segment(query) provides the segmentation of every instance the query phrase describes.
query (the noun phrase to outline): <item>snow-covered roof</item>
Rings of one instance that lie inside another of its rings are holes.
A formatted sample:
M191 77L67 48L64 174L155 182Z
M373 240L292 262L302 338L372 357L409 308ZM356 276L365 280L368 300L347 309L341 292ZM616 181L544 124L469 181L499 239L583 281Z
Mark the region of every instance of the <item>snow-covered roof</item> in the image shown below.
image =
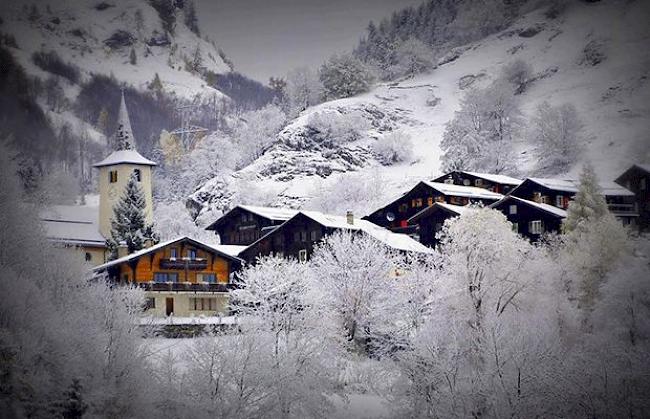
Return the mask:
M410 223L416 221L425 215L430 213L438 208L444 209L457 215L461 215L472 207L468 206L464 206L449 204L441 202L437 202L430 206L429 206L420 211L407 220Z
M99 207L67 205L56 205L45 209L41 214L40 218L45 230L46 236L50 241L58 242L67 244L91 246L105 247L105 238L99 233L98 219Z
M93 271L102 271L110 267L130 261L159 250L165 247L180 241L187 240L197 245L214 251L230 259L234 259L242 261L237 257L223 250L233 251L233 249L220 249L221 245L212 245L186 236L182 236L177 238L165 241L140 250L120 258L111 261L93 268ZM236 246L240 248L244 246Z
M479 199L491 199L496 200L501 199L504 195L481 188L476 187L443 183L439 182L423 181L423 183L445 195L449 195Z
M566 218L567 213L564 209L560 208L547 204L543 203L539 203L514 196L510 195L505 197L499 201L490 205L489 208L494 208L501 204L510 200L515 200L531 207L537 208L545 212L552 214L561 218Z
M565 179L543 178L527 178L526 180L533 182L552 190L576 193L579 187L580 181L576 179ZM604 196L634 196L634 193L622 186L612 181L600 181L599 184Z
M650 173L650 164L638 164L638 163L633 166L637 166L637 167L642 169L647 172Z
M291 209L287 208L267 207L246 205L238 205L238 207L266 218L274 220L287 220L291 218L298 213L298 210Z
M322 225L333 229L357 231L362 231L391 248L398 250L405 251L423 253L431 253L432 250L405 234L396 233L365 220L355 218L352 224L347 223L347 217L321 213L317 211L302 211L299 213L308 217Z
M151 166L156 166L156 163L144 157L139 153L135 150L118 150L120 151L115 151L101 161L92 165L95 167L99 167L112 165L119 164L135 164Z
M465 171L461 171L461 173L465 173L469 175L485 179L495 183L510 185L514 185L515 186L521 184L523 180L504 175L492 174L475 172Z
M211 247L225 254L235 257L236 257L248 246L236 245L226 245L220 244L222 245L211 245Z

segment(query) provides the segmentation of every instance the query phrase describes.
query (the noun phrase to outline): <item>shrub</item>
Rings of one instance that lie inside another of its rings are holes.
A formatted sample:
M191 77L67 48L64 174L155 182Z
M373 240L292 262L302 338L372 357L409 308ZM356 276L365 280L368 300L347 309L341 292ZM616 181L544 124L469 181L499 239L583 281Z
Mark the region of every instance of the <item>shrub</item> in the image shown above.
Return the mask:
M409 135L402 132L392 132L385 135L373 144L372 150L378 155L383 164L389 165L400 162L406 162L410 161L413 155L413 144Z
M80 76L80 72L78 67L72 64L64 62L55 51L47 52L43 51L34 52L32 56L32 62L43 70L66 79L75 84L79 82Z
M323 84L325 95L328 99L333 99L350 97L362 93L367 92L370 88L374 78L372 73L367 65L352 55L334 55L320 67L320 79Z
M306 126L312 130L311 137L321 144L328 146L338 144L342 144L361 139L363 135L363 131L369 129L369 122L356 112L341 114L337 112L331 112L324 111L311 114Z

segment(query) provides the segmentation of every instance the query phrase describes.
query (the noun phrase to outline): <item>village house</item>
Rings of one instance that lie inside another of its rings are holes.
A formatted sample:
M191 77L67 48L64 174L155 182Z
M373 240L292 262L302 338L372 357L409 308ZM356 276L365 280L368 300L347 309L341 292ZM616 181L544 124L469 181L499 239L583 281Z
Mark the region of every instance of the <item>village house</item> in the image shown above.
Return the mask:
M390 248L400 252L429 253L429 249L406 235L391 232L368 221L355 219L352 213L342 216L330 215L315 211L300 211L294 216L253 243L240 253L239 257L250 263L254 263L258 257L273 255L284 257L289 257L304 261L308 260L318 242L324 237L338 231L347 231L367 234Z
M484 173L464 171L453 171L436 178L431 182L435 182L483 188L491 191L505 195L517 186L522 183L522 180L508 176Z
M527 178L521 184L511 191L509 195L542 204L548 205L565 210L568 208L570 200L574 197L578 190L579 186L579 180L571 179ZM636 225L639 215L635 201L635 194L631 191L622 186L613 182L598 182L608 205L609 210L625 225Z
M503 213L512 224L514 231L534 242L538 241L544 233L555 232L560 232L562 223L568 214L565 209L545 203L542 203L524 199L510 194L489 207Z
M415 231L412 236L425 246L434 247L438 244L437 234L441 231L445 221L448 219L456 217L471 209L472 207L449 204L441 202L437 202L427 207L408 219L409 226L415 227Z
M206 230L212 230L220 237L220 243L228 245L249 245L259 239L270 231L297 214L298 210L279 208L242 205L238 205L229 211L207 227Z
M112 282L123 284L132 284L145 290L147 313L156 316L167 316L171 315L185 317L200 315L228 315L229 290L233 288L234 273L241 268L242 260L235 256L244 247L234 246L214 246L186 237L182 237L157 244L98 266L93 269L96 274L105 273Z
M631 191L635 194L636 206L636 210L639 214L638 226L641 230L646 231L650 228L650 165L634 164L616 179L615 182L620 185Z
M488 205L501 199L504 195L478 187L426 181L420 181L417 185L387 205L375 211L363 219L396 232L401 232L409 234L416 234L415 227L409 224L408 220L422 210L439 202L462 206L472 203L480 203L484 205Z

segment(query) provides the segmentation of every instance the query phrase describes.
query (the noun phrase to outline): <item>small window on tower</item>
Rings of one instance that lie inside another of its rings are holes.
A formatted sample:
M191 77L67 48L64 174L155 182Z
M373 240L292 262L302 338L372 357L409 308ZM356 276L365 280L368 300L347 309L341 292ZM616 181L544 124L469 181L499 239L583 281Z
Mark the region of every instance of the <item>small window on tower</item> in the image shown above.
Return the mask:
M109 172L109 182L111 183L115 183L117 182L117 178L118 172L115 170Z
M134 172L136 180L139 182L141 181L141 173L140 169L134 169Z

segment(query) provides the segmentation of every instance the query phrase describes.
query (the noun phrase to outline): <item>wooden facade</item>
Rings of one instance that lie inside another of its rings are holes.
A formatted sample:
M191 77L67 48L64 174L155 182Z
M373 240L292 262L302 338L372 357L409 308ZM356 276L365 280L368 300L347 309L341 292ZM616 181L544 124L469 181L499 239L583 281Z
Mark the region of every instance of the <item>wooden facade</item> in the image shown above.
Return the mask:
M293 216L297 211L248 206L237 206L210 225L205 229L215 231L219 236L222 244L231 245L249 245L259 239L267 233Z
M573 181L554 179L546 179L528 178L520 185L511 191L510 195L537 203L549 205L565 210L568 209L569 203L576 193L579 185L577 181ZM603 188L603 194L608 205L609 210L625 225L635 225L639 216L635 202L635 198L633 193L623 187L614 187L608 186Z
M563 209L554 207L548 204L538 203L520 198L510 195L490 206L490 207L503 213L512 224L514 231L534 242L538 241L546 233L557 233L561 232L561 226L563 221L566 217L566 213Z
M283 224L278 228L273 230L241 252L240 257L249 263L254 263L257 258L265 256L274 255L302 260L306 260L313 252L315 245L325 236L333 233L335 229L327 227L301 213L299 213L288 221Z
M434 205L419 212L408 220L409 225L415 228L415 236L424 246L435 247L438 243L436 236L442 229L445 220L459 216L465 207L436 203Z
M453 185L452 189L446 184L421 181L409 191L396 200L368 215L364 219L383 227L399 232L413 233L412 226L409 226L408 220L424 209L439 202L462 206L472 203L480 203L488 205L499 200L502 196L498 194L472 187Z
M151 308L157 309L158 314L171 314L182 315L223 313L227 308L227 292L234 287L233 274L242 266L242 260L222 252L213 247L186 237L159 244L96 267L94 272L106 272L112 281L122 284L134 284L145 290L146 297L152 301Z
M433 182L448 183L458 185L479 187L498 193L505 195L508 193L522 182L521 180L500 175L495 175L463 171L452 171L433 180Z
M639 215L638 224L639 228L643 231L650 231L650 165L633 165L615 180L615 182L631 191L635 194L635 199L636 209Z

